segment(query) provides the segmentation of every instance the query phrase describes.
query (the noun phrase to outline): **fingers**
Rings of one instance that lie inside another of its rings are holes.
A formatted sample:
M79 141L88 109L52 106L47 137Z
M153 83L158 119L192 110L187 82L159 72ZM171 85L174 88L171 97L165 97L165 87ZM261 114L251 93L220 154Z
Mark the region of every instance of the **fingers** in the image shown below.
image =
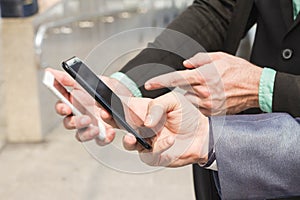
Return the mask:
M157 105L154 103L150 103L148 108L148 112L144 123L147 127L151 127L152 128L156 126L161 120L164 117L165 113L165 108L163 108L163 105ZM164 119L163 121L165 121Z
M63 123L66 129L70 129L68 130L75 129L82 129L88 127L90 125L92 121L90 117L85 115L81 116L68 116L64 118Z
M210 97L210 91L208 87L209 86L203 85L196 85L192 87L188 87L180 88L186 91L186 93L191 94L198 97L202 99L205 99Z
M170 136L166 137L157 141L158 142L154 143L153 148L153 153L157 154L161 154L167 150L174 145L175 141L175 137L173 136Z
M173 136L169 136L154 142L153 147L151 151L145 149L140 145L137 143L136 139L133 135L129 134L128 134L123 137L123 144L125 149L130 151L137 150L139 153L141 160L145 163L151 166L168 166L173 161L171 156L167 154L163 154L165 152L173 146L175 142L175 137Z
M102 146L112 142L115 136L115 131L112 127L108 126L104 127L105 130L100 129L98 125L94 125L90 123L92 123L92 119L88 116L69 116L64 119L64 124L67 129L77 129L76 135L76 139L79 141L83 142L95 139L97 143L98 144ZM105 131L105 138L99 138L100 132L101 131Z
M123 145L126 150L133 151L135 150L139 152L140 153L150 153L152 150L145 149L142 145L138 143L136 139L131 133L127 133L123 138Z
M145 122L144 125L151 128L157 126L159 122L164 121L166 120L162 120L168 112L170 112L174 110L180 105L180 101L177 95L181 95L171 92L152 100L149 104Z
M113 127L118 127L116 123L112 117L109 112L108 112L104 109L100 109L100 118L106 123Z
M197 107L199 107L202 101L201 102L201 98L200 98L196 95L194 93L188 92L185 94L184 93L185 98L190 102Z
M145 83L145 88L148 90L158 89L166 87L173 87L190 85L199 84L203 84L205 83L204 79L201 75L198 70L182 70L184 71L173 72L159 76L153 78L149 80Z
M115 136L115 130L113 128L110 128L106 129L106 136L104 140L99 139L99 137L96 137L95 140L98 145L102 146L106 145L110 143L114 140Z
M130 151L137 150L137 144L138 146L136 138L131 134L127 133L129 134L126 134L123 138L123 145L125 149Z
M211 100L208 98L203 99L196 95L192 93L188 92L183 96L190 102L198 109L199 109L202 114L206 116L211 116L212 114L213 109Z
M218 52L214 53L208 53L200 52L202 53L198 53L192 57L184 61L183 64L186 68L197 68L207 64L209 64L216 60L217 60L225 56L227 54Z
M56 70L51 68L47 68L46 71L50 71L59 82L65 86L72 86L72 88L75 84L76 86L76 83L73 78L66 73L62 71Z
M81 142L89 141L90 140L94 139L99 135L99 131L98 127L94 126L88 126L88 127L80 129L79 128L76 134L76 139Z
M167 153L164 153L173 146L175 142L175 137L171 136L169 136L164 138L158 140L154 142L152 152L140 152L140 157L143 162L151 166L168 166L173 161L171 156Z
M184 61L183 64L186 68L196 68L206 64L208 64L212 62L212 60L208 53L199 53L190 58Z
M71 108L64 103L63 103L60 101L58 101L55 106L55 109L57 113L58 114L64 116L73 114L72 113L72 112Z

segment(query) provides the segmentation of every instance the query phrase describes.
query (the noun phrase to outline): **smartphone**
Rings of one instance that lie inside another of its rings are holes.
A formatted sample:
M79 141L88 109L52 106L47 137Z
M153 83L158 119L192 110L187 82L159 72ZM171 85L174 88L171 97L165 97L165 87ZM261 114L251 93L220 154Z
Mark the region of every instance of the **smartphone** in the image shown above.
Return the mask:
M143 122L130 108L123 104L121 100L101 79L85 64L77 57L73 57L68 60L63 62L62 65L63 69L73 77L95 100L105 109L111 114L113 118L119 126L135 136L137 140L144 148L148 149L152 148L150 144L141 136L150 137L155 136L155 132L152 129L142 126ZM125 114L124 109L130 111L130 117L140 124L141 126L134 129L130 124L126 122L126 118Z
M52 73L48 71L45 71L43 79L43 84L59 99L64 103L71 108L73 114L77 116L79 116L83 115L68 99L71 95L69 91L58 81L57 81ZM98 136L100 140L105 140L106 136L106 130L104 125L101 120L97 120L99 131L100 132L99 136Z

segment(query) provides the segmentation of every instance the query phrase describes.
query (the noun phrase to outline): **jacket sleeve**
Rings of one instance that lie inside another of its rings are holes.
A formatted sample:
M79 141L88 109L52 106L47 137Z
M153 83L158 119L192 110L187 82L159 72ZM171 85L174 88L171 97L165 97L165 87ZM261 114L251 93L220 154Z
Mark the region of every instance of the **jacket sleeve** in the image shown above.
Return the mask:
M213 118L213 131L215 139L215 147L219 178L222 196L223 199L272 199L280 197L295 196L300 196L300 148L299 144L300 140L300 126L299 122L288 114L276 113L271 114L226 116L226 118L219 117Z
M149 43L148 47L140 53L120 70L133 80L138 86L144 97L155 97L164 93L169 90L164 89L150 92L145 90L143 84L149 79L156 76L173 71L185 69L182 64L183 60L188 58L201 51L216 51L222 48L228 26L231 19L232 12L235 5L235 0L195 0L193 4L189 7L168 26L167 29L158 36L153 43Z
M298 75L293 75L285 73L277 72L275 79L274 89L273 94L273 112L286 112L290 114L295 117L300 117L300 76Z

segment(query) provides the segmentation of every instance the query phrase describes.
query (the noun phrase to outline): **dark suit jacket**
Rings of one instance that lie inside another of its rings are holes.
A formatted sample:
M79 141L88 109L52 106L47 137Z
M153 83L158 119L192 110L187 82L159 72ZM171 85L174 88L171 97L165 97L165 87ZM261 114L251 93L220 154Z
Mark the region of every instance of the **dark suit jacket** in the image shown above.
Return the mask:
M247 31L254 23L258 22L258 30L252 56L251 58L252 62L262 67L266 66L271 67L279 71L276 76L274 89L273 104L273 112L287 112L294 116L300 116L300 75L300 55L300 36L299 16L295 23L292 19L292 0L195 0L193 4L169 25L168 29L174 30L188 36L203 46L203 48L194 48L190 50L191 42L187 42L185 37L172 36L166 32L163 33L152 43L136 57L127 64L121 71L126 74L138 84L140 89L145 97L156 97L170 90L167 89L152 91L146 91L142 85L149 79L161 74L176 70L183 70L182 61L190 57L204 49L209 52L214 51L224 51L235 55L239 43ZM211 173L194 165L194 179L197 199L219 199L213 181L213 177ZM285 49L292 50L293 54L291 58L287 59L283 58L282 54ZM189 49L188 53L182 54L178 54L178 49Z
M237 1L233 0L196 0L193 4L170 24L168 28L184 34L190 37L201 44L206 51L224 51L233 54L236 52L239 42L250 27L256 22L258 23L258 33L251 60L257 65L271 67L282 73L278 73L275 80L273 107L273 112L287 112L295 116L300 116L300 95L294 95L300 93L300 85L298 76L290 76L284 73L299 75L300 73L300 45L298 45L300 41L300 16L294 23L292 17L292 0L257 0L254 6L254 0L241 0ZM160 90L152 92L146 91L143 86L143 83L150 78L174 70L180 70L184 69L181 62L189 56L183 57L173 52L167 47L169 43L177 43L177 47L171 46L175 49L186 48L178 38L174 39L166 35L162 34L152 43L135 58L128 63L121 71L125 73L139 85L143 95L147 97L155 97L164 93L169 90ZM282 51L290 48L293 52L293 56L287 60L282 58ZM135 70L140 66L145 65L145 63L151 63L151 65ZM270 12L261 13L265 9L270 10ZM267 23L271 22L271 26L263 26ZM198 52L190 51L191 56ZM276 36L270 39L270 33Z

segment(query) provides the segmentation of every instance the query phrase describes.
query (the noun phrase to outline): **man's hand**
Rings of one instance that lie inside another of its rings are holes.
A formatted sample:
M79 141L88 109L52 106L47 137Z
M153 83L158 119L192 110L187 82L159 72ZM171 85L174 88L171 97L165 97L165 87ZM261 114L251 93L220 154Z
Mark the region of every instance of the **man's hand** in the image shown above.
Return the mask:
M84 115L86 112L86 115L80 116L73 116L72 111L68 106L60 101L58 101L55 108L57 113L63 116L65 116L64 120L64 124L65 128L70 129L77 129L76 138L80 141L88 141L94 139L100 145L105 145L109 143L114 139L115 135L114 128L117 128L116 124L109 114L96 103L89 94L78 85L67 73L49 68L47 70L51 72L59 82L65 86L73 88L72 93L69 97L69 101L73 103L75 107L77 107ZM131 94L128 89L116 80L105 77L100 78L108 85L115 90L116 93L121 96L130 96ZM97 126L90 126L90 124L97 124L97 119L101 118L105 121L106 133L106 137L104 141L103 141L98 138L99 130ZM76 99L81 102L76 102L75 99Z
M187 60L183 63L185 67L192 70L178 71L156 77L149 80L145 83L145 88L149 90L157 89L165 87L180 87L187 90L186 97L189 101L198 106L203 114L207 115L214 115L233 114L238 113L249 108L259 107L258 94L260 77L262 72L262 68L256 66L243 59L223 53L199 53Z
M156 137L151 138L152 150L145 150L136 140L135 137L129 134L123 137L124 147L128 150L136 150L139 152L141 160L147 164L153 166L160 166L177 167L195 163L207 163L209 131L208 118L201 114L199 110L197 109L180 94L172 92L152 100L149 104L148 111L145 121L145 126L156 129L162 125L161 123L164 122L163 127L158 131Z

